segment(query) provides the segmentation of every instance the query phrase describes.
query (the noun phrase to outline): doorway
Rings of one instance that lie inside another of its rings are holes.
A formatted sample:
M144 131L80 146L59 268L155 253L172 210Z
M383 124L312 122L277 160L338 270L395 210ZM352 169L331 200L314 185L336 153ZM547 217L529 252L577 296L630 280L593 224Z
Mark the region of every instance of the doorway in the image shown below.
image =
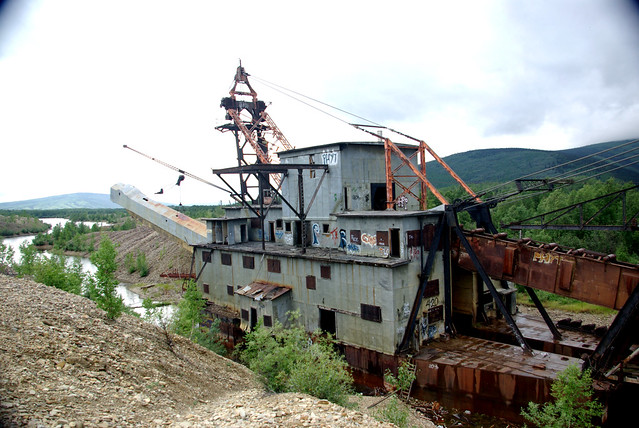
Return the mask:
M335 338L336 336L336 323L335 312L330 310L319 309L320 313L319 326L320 329L330 334Z

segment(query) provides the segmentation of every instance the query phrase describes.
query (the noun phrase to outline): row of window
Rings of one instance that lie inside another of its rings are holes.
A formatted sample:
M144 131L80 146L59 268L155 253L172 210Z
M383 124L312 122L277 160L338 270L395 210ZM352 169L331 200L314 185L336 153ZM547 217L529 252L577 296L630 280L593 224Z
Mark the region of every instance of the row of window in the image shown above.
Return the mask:
M267 271L274 273L281 273L281 261L278 259L267 258ZM254 269L255 265L254 256L249 256L243 255L242 258L243 268L248 269ZM321 265L320 270L321 278L326 279L331 279L331 266L327 265ZM221 264L231 266L232 262L231 253L220 253L221 259ZM202 262L211 262L211 252L205 251L202 254Z

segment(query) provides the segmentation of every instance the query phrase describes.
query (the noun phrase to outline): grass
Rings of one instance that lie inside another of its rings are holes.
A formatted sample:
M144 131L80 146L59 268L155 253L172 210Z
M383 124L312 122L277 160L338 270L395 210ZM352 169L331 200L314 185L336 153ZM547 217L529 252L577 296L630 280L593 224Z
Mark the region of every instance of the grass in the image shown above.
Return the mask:
M617 313L617 311L613 309L583 302L568 297L560 296L547 292L539 290L534 290L546 309L554 309L578 313L589 313L605 315L613 315ZM530 306L535 306L526 291L518 288L517 300L519 304Z

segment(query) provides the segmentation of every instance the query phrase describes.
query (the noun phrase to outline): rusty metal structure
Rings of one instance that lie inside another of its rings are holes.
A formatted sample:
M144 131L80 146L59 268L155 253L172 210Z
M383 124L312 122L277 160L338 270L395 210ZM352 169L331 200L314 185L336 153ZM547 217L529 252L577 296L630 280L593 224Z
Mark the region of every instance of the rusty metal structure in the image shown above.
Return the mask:
M385 137L381 142L336 143L300 149L293 148L270 118L241 65L236 72L230 96L222 99L229 123L216 128L234 134L238 166L212 171L241 206L229 207L224 218L206 219L206 238L193 244L196 277L199 287L228 332L252 329L260 319L266 326L278 319L285 324L287 310L299 310L308 330L320 328L333 334L350 365L361 373L381 376L387 368L395 371L400 361L410 354L418 368L416 395L431 398L464 408L476 409L478 402L503 403L498 412L517 418L519 405L548 400L553 378L570 363L593 369L603 388L611 391L639 381L632 370L637 356L639 309L639 267L602 254L524 239L514 240L496 230L489 213L494 201L483 202L424 141L384 127L418 145L398 144ZM553 321L534 292L541 290L618 310L618 315L609 330L586 326L566 331L567 324ZM469 194L468 200L450 204L426 178L425 154L433 155ZM515 283L523 286L541 315L532 319L517 313ZM116 200L134 212L139 204L159 212L147 199L136 196L134 201ZM478 226L471 231L461 228L457 214L466 210ZM428 209L426 204L427 192L432 192L442 205ZM162 224L168 220L149 214L137 214ZM378 139L369 126L353 125ZM228 177L239 176L239 188ZM518 193L532 186L522 182ZM554 183L543 183L550 191Z

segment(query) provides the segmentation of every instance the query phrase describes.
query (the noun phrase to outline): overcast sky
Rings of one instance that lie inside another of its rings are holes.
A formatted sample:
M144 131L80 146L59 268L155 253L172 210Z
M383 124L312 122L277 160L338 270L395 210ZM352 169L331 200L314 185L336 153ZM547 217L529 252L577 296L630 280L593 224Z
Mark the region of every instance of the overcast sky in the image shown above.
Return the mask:
M441 156L480 148L521 147L556 150L605 141L639 137L639 23L636 6L624 0L556 1L285 1L170 1L13 0L4 3L0 11L0 203L77 192L108 193L111 185L120 182L134 185L163 203L210 204L229 199L220 192L189 178L176 188L177 173L123 148L123 143L215 183L210 169L236 165L233 136L213 129L225 121L219 100L228 94L240 58L260 99L273 104L267 110L294 147L340 141L371 140L368 136L259 82L266 80L425 140ZM343 120L362 122L337 112ZM165 195L152 195L163 187Z

